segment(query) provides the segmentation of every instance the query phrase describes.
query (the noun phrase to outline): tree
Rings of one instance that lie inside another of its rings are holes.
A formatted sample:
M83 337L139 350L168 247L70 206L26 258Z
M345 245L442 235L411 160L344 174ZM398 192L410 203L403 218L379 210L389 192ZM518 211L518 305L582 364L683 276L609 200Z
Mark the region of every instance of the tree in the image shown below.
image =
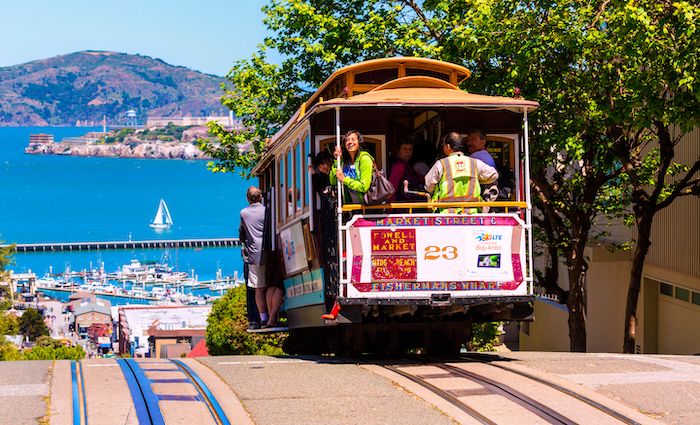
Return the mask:
M685 164L675 162L676 153L686 134L700 123L700 81L698 77L700 62L697 53L700 49L700 30L697 26L697 17L700 13L700 6L696 3L663 1L665 2L637 2L636 7L628 7L624 14L620 12L609 17L610 24L619 27L615 56L626 58L620 64L620 89L629 86L636 89L617 101L618 112L624 117L610 132L621 141L616 152L625 169L633 207L631 220L636 227L637 239L634 248L625 315L623 352L635 353L635 330L637 307L644 263L651 244L651 230L655 215L683 196L700 196L700 157Z
M50 333L41 313L35 309L29 307L19 319L19 329L21 334L31 341L35 341L39 336L48 336Z
M22 359L22 354L18 348L17 348L10 342L5 339L4 336L0 335L0 361L13 361Z
M260 354L275 355L283 353L281 347L286 334L252 334L247 332L248 323L246 316L246 289L244 285L230 290L220 299L215 302L207 320L208 324L205 337L208 350L211 355L223 355Z
M239 149L247 135L224 135L214 157L220 160L218 170L251 167L264 147L262 140L287 120L312 87L317 87L332 71L342 66L370 58L399 55L432 57L464 65L473 70L475 76L464 84L469 90L496 95L520 95L540 101L541 108L532 115L531 173L540 234L555 260L562 256L567 266L568 288L560 288L552 277L556 267L550 267L540 283L568 306L571 351L586 351L584 290L588 264L583 251L592 239L607 235L595 226L596 221L620 218L631 199L625 185L629 180L630 167L615 154L626 147L620 131L638 130L654 120L635 123L642 116L649 99L659 97L658 85L646 81L673 56L669 82L684 91L679 100L696 99L692 102L678 103L666 122L675 124L682 114L697 118L697 57L697 41L684 36L682 44L674 32L654 29L652 19L645 32L631 31L651 14L687 22L699 12L690 2L625 2L568 0L552 3L496 0L436 1L391 0L339 1L274 0L264 8L266 24L272 33L251 60L237 62L228 76L229 85L223 100L249 128L256 148L251 154ZM280 66L266 63L266 50L274 48L286 57ZM657 56L649 58L645 42L656 42ZM693 34L689 23L680 30Z
M9 275L6 268L14 263L13 255L15 251L15 244L4 246L0 246L0 298L5 298L10 301L10 306L13 296L11 282L9 282ZM3 286L4 282L8 286ZM4 311L7 308L3 308Z
M11 314L7 314L6 311L0 311L0 336L5 335L15 335L19 334L19 321L15 315Z

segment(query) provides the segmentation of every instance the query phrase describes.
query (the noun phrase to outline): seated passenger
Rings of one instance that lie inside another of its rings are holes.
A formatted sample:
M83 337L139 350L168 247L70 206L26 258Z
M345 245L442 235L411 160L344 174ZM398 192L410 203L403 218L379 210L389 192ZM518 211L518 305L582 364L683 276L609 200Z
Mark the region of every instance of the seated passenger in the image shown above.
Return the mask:
M412 189L416 189L421 185L422 180L410 165L409 163L412 157L413 151L413 144L407 141L403 141L400 145L397 152L397 159L390 168L389 179L396 190L394 194L390 199L391 202L420 201L425 199L410 193L405 193L404 185L403 181L408 181L408 187Z
M345 134L343 149L336 147L334 154L336 159L341 158L341 169L337 169L337 163L333 162L329 178L331 185L335 185L337 181L341 181L343 188L343 200L345 203L358 204L364 204L364 195L369 188L371 183L374 163L374 159L369 153L364 150L363 142L364 142L363 136L358 131L350 130Z
M451 132L445 138L443 144L443 151L446 157L437 161L429 171L425 178L425 186L427 191L431 193L433 200L448 202L473 202L481 200L481 184L487 184L495 182L498 178L498 173L495 168L488 165L478 159L464 155L462 138L458 132ZM463 208L443 208L440 212L459 213L463 212ZM473 207L469 212L477 212Z

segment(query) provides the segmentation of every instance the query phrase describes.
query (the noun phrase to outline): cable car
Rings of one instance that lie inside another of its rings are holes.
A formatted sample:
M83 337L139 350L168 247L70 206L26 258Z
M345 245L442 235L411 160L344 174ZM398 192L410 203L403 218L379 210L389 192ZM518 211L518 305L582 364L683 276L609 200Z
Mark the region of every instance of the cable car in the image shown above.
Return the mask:
M537 108L539 103L526 99L478 95L461 90L458 85L470 76L470 70L455 64L423 58L404 57L371 60L345 67L332 74L269 141L263 156L253 170L265 194L272 224L270 245L280 264L267 264L278 269L283 280L289 332L285 350L292 353L399 353L419 349L435 355L454 354L469 340L473 322L526 320L532 313L533 285L531 207L528 156L528 114ZM378 169L388 171L402 142L409 141L414 145L414 162L431 165L438 159L444 135L454 131L465 137L472 128L483 132L499 173L499 198L491 202L439 202L430 198L373 205L344 201L341 186L320 188L311 161L322 150L331 153L342 144L342 134L351 129L363 134L363 149L371 153ZM445 207L459 208L470 213L445 213Z

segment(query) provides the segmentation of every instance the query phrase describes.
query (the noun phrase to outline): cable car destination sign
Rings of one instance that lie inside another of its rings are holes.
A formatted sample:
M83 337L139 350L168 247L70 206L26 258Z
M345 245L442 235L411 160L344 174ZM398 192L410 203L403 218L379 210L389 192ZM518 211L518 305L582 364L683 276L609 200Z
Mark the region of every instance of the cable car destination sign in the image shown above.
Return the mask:
M407 292L442 291L464 291L474 295L516 295L525 294L527 285L522 285L525 256L524 224L516 214L502 215L475 214L471 215L425 215L392 216L380 218L355 217L348 223L347 244L349 262L350 296L386 296L392 293L402 293L405 298Z

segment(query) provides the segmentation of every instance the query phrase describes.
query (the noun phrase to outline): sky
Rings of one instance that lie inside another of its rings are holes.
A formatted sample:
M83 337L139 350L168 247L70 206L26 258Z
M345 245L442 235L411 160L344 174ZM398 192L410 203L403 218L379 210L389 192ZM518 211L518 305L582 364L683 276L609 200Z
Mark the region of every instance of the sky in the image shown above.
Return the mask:
M102 50L144 55L159 58L168 63L223 77L236 60L249 58L266 36L261 7L268 2L264 0L204 0L192 1L170 0L63 0L16 0L4 2L0 10L0 68L84 50Z

